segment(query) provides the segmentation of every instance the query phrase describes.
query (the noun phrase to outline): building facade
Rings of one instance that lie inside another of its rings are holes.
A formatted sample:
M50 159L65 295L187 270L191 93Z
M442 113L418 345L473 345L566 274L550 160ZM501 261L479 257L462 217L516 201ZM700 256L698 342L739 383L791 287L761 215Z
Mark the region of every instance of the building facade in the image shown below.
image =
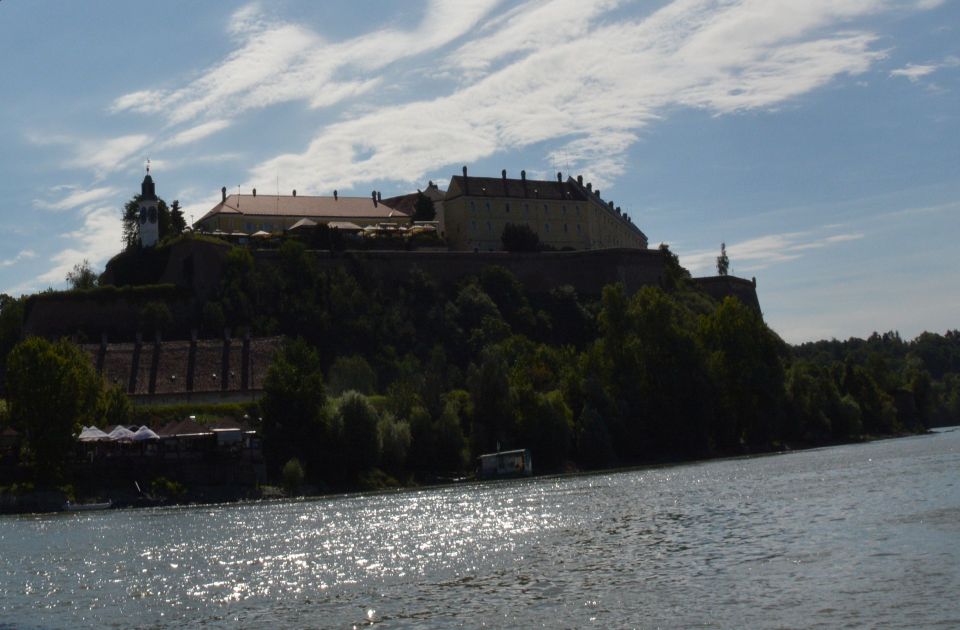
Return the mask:
M508 178L505 170L499 178L469 177L465 166L462 175L451 178L443 204L446 239L451 249L465 251L495 251L503 249L501 238L506 224L521 224L529 226L539 237L542 244L556 249L586 250L612 248L628 248L647 249L647 238L629 217L611 202L605 202L589 183L584 186L582 178L564 180L559 172L556 181L528 180L523 170L520 179Z

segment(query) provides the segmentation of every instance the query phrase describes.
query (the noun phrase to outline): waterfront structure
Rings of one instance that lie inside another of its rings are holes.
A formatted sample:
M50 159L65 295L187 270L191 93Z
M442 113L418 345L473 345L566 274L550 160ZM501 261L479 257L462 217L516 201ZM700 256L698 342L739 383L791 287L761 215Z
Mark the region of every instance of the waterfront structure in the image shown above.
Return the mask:
M375 192L369 197L344 197L334 191L333 196L298 196L295 189L291 195L258 195L255 187L250 194L227 194L226 188L221 188L222 200L195 223L193 228L201 232L249 235L259 232L274 234L282 233L292 228L299 222L307 220L316 224L349 223L362 227L384 223L406 226L410 221L409 215L384 203L379 193Z
M508 178L505 169L499 178L469 176L465 166L462 175L452 177L444 199L445 229L448 244L452 250L496 251L504 249L500 238L507 223L525 225L538 235L542 244L558 250L586 250L612 248L647 249L648 237L633 223L631 218L611 201L605 201L589 182L585 186L581 177L564 179L559 172L556 181L528 180L523 170L520 179Z

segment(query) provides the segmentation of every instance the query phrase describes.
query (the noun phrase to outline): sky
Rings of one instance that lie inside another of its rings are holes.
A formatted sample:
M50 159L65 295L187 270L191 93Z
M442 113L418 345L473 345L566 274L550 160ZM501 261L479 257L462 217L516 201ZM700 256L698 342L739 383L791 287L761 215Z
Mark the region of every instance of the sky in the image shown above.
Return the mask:
M257 1L0 0L0 228L0 291L15 295L64 286L67 272L84 259L98 270L121 249L121 206L138 192L148 158L159 197L178 201L195 221L219 200L220 189L305 194L392 195L415 191L433 180L443 188L464 164L477 176L512 175L545 178L581 174L627 212L655 246L666 242L694 275L713 275L721 243L726 243L732 274L755 279L766 322L790 343L898 330L905 338L960 326L960 0L285 0Z

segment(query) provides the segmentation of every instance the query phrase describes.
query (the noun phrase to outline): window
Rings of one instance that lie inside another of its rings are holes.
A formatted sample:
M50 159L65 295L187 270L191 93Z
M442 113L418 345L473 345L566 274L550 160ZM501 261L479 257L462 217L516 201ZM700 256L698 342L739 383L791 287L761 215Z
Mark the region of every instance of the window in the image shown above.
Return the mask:
M476 221L471 221L471 231L474 232L477 230L477 225Z
M506 213L510 213L511 208L509 202L508 202L506 203L505 204L505 211Z
M525 216L529 216L530 212L530 208L529 203L525 203L524 206L524 212Z
M545 233L549 233L550 231L550 224L548 223L544 223Z
M491 232L492 231L492 227L490 221L486 222L486 226L487 232Z
M485 203L485 207L488 212L491 210L491 205L489 201L488 201L486 202Z
M563 205L562 208L562 214L566 215L567 210L565 205Z
M549 212L549 208L547 204L544 204L543 207L545 216L546 214L547 216Z
M581 232L581 225L579 224L576 225L576 230L579 235Z
M568 233L568 224L565 223L563 226L563 229L564 233Z

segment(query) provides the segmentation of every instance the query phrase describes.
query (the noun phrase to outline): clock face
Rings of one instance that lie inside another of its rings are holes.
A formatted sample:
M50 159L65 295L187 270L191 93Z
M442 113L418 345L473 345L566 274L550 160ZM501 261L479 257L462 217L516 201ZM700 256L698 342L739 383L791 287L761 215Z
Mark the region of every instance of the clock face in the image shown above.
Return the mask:
M139 219L140 223L142 224L146 223L147 219L147 211L146 207L142 207L140 208Z
M157 222L157 209L152 206L148 208L148 219L151 224Z

